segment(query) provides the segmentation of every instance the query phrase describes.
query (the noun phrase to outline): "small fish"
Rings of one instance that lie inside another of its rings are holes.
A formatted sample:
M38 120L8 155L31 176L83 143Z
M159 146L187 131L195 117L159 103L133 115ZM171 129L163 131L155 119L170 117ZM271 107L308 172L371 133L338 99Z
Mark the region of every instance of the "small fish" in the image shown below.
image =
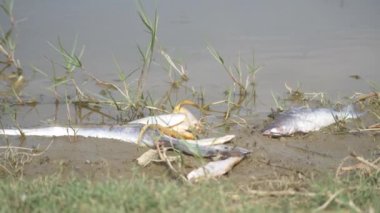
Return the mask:
M359 117L364 113L359 113L355 111L353 105L349 105L340 111L327 108L308 108L304 107L294 108L284 112L277 116L273 122L266 127L263 131L263 135L271 136L273 137L288 136L298 132L302 133L306 133L319 130L324 127L326 127L338 121L342 121L348 119L354 119Z
M208 138L196 140L183 140L174 138L163 134L158 130L154 128L147 128L144 132L142 136L140 134L146 125L137 123L130 123L125 125L106 126L86 127L61 127L57 126L53 127L46 127L31 129L0 129L0 135L10 135L19 136L23 135L28 136L56 137L61 136L76 136L97 138L104 139L113 139L125 142L146 146L152 148L156 148L156 143L157 143L165 147L172 147L187 154L204 157L212 157L221 155L226 156L230 155L231 152L235 153L236 152L245 155L251 152L246 149L238 147L234 147L221 144L234 138L234 135L228 135L216 138Z
M202 178L213 178L221 176L228 172L238 163L245 157L243 156L234 156L223 160L216 161L210 162L207 164L199 168L192 171L187 175L187 179L190 181L196 181Z

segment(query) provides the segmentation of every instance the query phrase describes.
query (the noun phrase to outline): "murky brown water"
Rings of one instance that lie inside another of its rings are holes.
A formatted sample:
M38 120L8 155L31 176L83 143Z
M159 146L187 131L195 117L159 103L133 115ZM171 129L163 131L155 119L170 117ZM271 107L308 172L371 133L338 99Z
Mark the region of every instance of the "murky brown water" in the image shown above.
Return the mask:
M206 49L211 46L220 52L228 64L237 64L240 56L248 64L254 54L256 64L263 67L257 75L257 104L251 108L260 115L249 119L249 126L262 125L265 116L275 104L271 94L281 95L285 93L285 83L295 88L299 85L302 90L308 92L323 92L335 103L356 92L369 92L374 83L379 89L380 45L380 1L332 0L309 1L291 0L282 2L264 0L256 1L161 1L144 5L151 16L157 7L159 18L158 36L159 46L186 66L190 80L187 85L205 89L207 102L224 99L223 92L232 86L232 81ZM25 0L15 2L16 19L23 20L17 24L16 55L23 65L25 76L30 79L23 93L23 97L36 99L42 103L36 107L18 107L16 120L22 127L41 126L47 123L67 123L67 110L65 105L59 105L57 110L54 104L54 95L48 88L51 84L52 68L50 60L56 61L55 68L62 73L59 55L48 45L47 41L56 44L58 36L69 50L77 35L79 47L86 46L83 61L85 70L104 80L115 82L118 78L118 71L114 61L116 60L125 73L130 73L141 65L137 45L146 46L149 38L137 14L136 4L132 1L55 1ZM311 168L321 170L334 168L352 150L371 158L374 150L380 149L375 136L342 136L322 133L303 138L290 138L280 141L262 137L258 131L251 133L251 128L237 132L240 136L236 143L254 150L254 155L235 169L236 173L240 178L258 175L258 171L270 172L273 167L261 170L251 165L261 159L287 164L291 162L295 170ZM50 162L67 161L70 168L78 172L95 169L104 162L109 162L113 174L129 174L136 158L140 152L133 146L111 142L83 140L73 143L63 139L58 139L47 154ZM160 61L154 61L149 76L149 87L153 95L161 96L167 89L167 76ZM90 116L81 123L109 123L113 121L101 116ZM52 164L42 162L33 166L30 172L51 171ZM7 127L15 125L13 119L5 113L1 118L2 125ZM26 144L46 144L49 140L28 137ZM87 93L99 90L85 80L81 84ZM48 73L47 77L32 72L31 64ZM6 17L0 16L1 26L6 26ZM74 108L70 110L73 120L78 114ZM359 81L349 75L360 75ZM19 143L13 139L11 143ZM163 170L157 166L158 172Z

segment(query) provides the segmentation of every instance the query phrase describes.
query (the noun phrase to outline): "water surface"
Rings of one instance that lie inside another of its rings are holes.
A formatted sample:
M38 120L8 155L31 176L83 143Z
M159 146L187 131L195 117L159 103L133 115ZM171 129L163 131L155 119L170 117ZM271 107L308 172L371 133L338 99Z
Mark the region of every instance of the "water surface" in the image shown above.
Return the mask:
M254 109L260 112L267 112L274 103L271 93L282 95L286 92L285 83L295 88L299 85L304 92L324 92L333 100L337 101L356 92L367 92L371 90L369 82L379 85L380 49L380 2L373 0L328 0L308 1L296 0L280 1L266 0L244 1L204 1L160 1L143 3L151 18L156 10L159 17L158 38L160 47L186 66L190 79L187 85L205 89L208 102L224 99L223 92L232 86L232 81L207 50L207 46L211 46L220 52L228 64L237 64L240 57L243 63L249 63L254 55L256 64L262 67L257 76L257 89L258 103ZM46 89L51 83L52 68L50 60L56 61L58 71L61 61L58 54L46 42L57 43L58 36L69 50L77 36L78 40L78 47L85 46L85 53L83 59L84 68L99 78L115 82L118 78L118 73L115 63L115 59L125 73L129 73L141 66L141 60L137 48L138 44L144 48L150 39L137 15L137 4L132 1L113 0L109 1L68 0L68 1L27 0L14 2L16 18L24 20L17 25L17 56L23 64L26 76L31 79L23 95L33 97L44 96L47 103L54 98L52 92ZM161 96L168 86L168 79L163 68L162 60L153 63L149 77L149 87L154 95ZM32 74L31 64L46 72L50 77ZM98 91L90 84L85 84L85 91ZM351 79L349 75L360 75L360 80ZM2 15L1 22L5 26L7 21ZM137 74L130 81L137 79Z

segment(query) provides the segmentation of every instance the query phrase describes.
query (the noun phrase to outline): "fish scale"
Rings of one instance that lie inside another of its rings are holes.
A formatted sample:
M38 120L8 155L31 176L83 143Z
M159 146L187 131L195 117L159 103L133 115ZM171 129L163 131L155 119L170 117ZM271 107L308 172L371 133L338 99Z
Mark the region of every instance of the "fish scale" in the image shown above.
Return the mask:
M298 132L302 133L306 133L319 130L324 127L326 127L338 121L342 121L348 119L352 119L360 117L364 113L359 113L355 111L353 105L349 105L340 111L327 108L307 108L303 107L299 108L294 108L284 112L277 116L272 123L265 127L263 131L263 135L271 136L273 137L288 136Z

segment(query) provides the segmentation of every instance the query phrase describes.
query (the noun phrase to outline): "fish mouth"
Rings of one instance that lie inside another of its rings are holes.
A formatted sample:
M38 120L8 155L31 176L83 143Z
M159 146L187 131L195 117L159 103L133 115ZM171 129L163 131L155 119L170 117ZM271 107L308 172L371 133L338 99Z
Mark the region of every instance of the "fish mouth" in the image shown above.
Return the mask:
M279 132L272 131L272 129L264 129L262 132L262 133L264 136L268 136L271 137L276 138L284 136L284 135Z
M266 136L270 136L271 134L271 133L270 129L264 129L262 132L263 135Z

